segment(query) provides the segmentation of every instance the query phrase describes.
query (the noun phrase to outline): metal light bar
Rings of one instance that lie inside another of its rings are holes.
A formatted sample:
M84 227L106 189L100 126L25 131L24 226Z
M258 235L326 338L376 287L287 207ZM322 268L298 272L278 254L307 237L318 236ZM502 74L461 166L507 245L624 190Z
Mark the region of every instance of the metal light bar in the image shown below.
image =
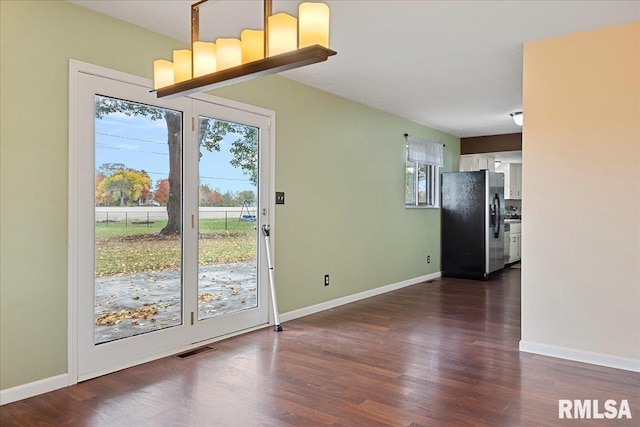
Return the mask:
M237 66L161 88L157 90L157 98L169 99L239 83L254 78L284 71L319 62L326 61L329 56L336 55L336 52L319 45L314 45Z

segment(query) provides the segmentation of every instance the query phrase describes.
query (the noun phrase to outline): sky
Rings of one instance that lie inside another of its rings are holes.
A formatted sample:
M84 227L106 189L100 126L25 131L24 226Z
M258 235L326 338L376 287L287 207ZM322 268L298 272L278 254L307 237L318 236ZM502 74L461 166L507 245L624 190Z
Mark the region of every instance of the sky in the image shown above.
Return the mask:
M95 120L95 164L97 170L103 163L123 163L126 167L137 170L145 169L152 181L152 189L155 189L157 182L168 177L169 161L167 138L167 127L164 119L154 121L147 117L137 116L129 117L122 113L113 113ZM222 193L229 191L236 192L247 190L251 190L255 192L255 188L239 168L235 168L228 163L233 158L229 150L231 143L238 138L234 135L227 135L220 143L221 152L210 152L203 148L199 166L200 184L206 184Z

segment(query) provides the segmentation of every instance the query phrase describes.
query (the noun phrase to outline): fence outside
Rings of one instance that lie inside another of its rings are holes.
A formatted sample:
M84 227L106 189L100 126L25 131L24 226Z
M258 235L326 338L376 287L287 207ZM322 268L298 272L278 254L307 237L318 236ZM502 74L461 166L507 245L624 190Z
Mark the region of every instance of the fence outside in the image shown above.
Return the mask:
M114 224L139 227L143 226L150 227L154 222L167 221L168 217L166 207L95 207L95 222L104 225ZM230 221L253 221L256 217L256 208L251 206L248 210L246 207L199 207L199 217L201 220L208 219L213 219L224 220L226 230Z

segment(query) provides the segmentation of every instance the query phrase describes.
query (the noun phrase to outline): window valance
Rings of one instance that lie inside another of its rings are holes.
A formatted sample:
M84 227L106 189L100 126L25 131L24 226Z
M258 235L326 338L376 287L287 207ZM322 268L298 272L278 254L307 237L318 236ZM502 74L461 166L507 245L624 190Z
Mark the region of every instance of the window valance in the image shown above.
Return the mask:
M443 145L439 143L420 138L409 134L406 138L407 139L408 155L408 161L418 163L443 167Z

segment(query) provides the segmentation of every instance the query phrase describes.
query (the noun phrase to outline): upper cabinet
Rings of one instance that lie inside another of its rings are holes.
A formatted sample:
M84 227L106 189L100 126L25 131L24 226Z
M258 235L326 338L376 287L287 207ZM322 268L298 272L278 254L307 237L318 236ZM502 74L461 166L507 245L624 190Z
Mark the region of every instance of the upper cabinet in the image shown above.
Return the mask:
M504 188L505 199L522 199L522 164L508 163L501 163L496 169L496 171L504 173L505 177L505 190Z
M470 154L466 155L461 155L459 163L459 171L473 171L486 170L495 171L495 158L493 157L481 154Z

